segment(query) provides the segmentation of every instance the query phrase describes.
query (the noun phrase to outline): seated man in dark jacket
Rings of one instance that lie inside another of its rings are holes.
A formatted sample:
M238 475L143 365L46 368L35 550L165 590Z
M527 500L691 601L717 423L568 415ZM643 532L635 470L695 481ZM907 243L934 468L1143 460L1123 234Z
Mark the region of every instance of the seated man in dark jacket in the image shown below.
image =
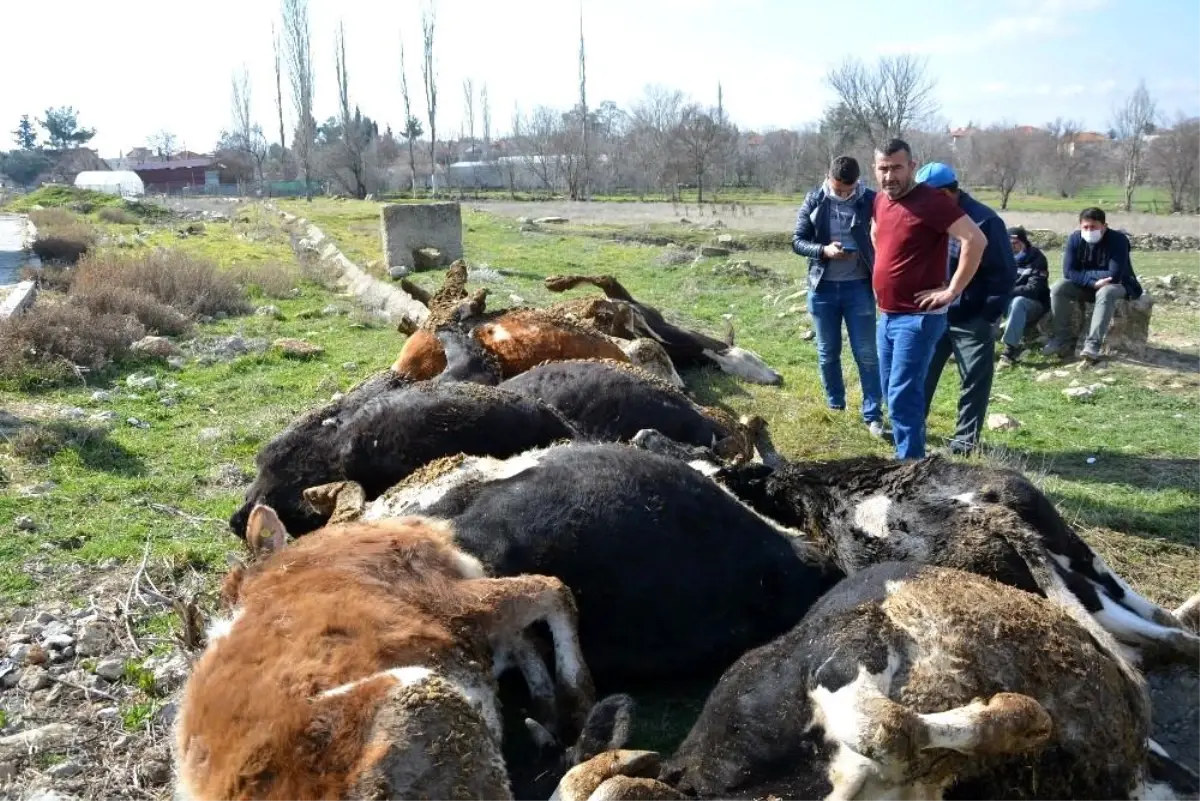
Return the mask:
M987 243L977 271L960 296L949 305L947 331L935 348L926 378L925 397L927 417L944 366L953 351L961 381L955 434L950 443L950 452L965 455L977 448L986 414L995 367L994 329L1010 300L1016 269L1007 230L1001 218L991 209L959 189L956 175L950 166L935 161L923 166L916 174L916 179L944 192L957 201L961 209L983 232ZM958 266L958 251L955 240L950 240L948 278L953 275Z
M1112 319L1117 301L1126 298L1135 300L1141 296L1142 290L1133 269L1130 256L1130 242L1125 234L1108 228L1104 211L1098 208L1088 208L1081 211L1079 229L1072 233L1066 243L1063 256L1063 278L1051 287L1051 305L1054 330L1052 338L1042 351L1045 356L1073 353L1074 334L1071 330L1071 305L1082 302L1093 302L1094 306L1085 343L1080 355L1089 360L1100 359L1100 349Z
M1017 270L1012 300L1009 305L1006 329L1002 340L1005 345L1001 358L1001 365L1015 364L1023 349L1022 342L1026 327L1035 324L1050 308L1049 276L1047 259L1041 250L1031 244L1024 227L1009 227L1008 232Z
M882 436L882 393L876 339L876 305L871 281L874 253L869 230L875 193L859 181L860 169L856 159L842 155L832 162L828 176L822 186L808 193L798 214L793 237L793 251L808 258L808 308L813 320L821 380L830 409L845 409L846 402L841 363L842 323L844 319L851 350L858 369L863 396L862 419L874 436Z

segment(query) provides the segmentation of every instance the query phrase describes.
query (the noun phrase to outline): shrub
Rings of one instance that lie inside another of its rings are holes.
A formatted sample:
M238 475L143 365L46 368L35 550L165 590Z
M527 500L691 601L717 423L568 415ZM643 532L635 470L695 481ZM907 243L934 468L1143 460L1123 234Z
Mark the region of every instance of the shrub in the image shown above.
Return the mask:
M193 318L223 312L230 315L247 313L250 308L245 292L233 275L222 271L212 262L196 256L173 250L156 250L148 253L134 254L103 253L86 258L78 266L74 286L76 292L87 295L97 290L118 287L141 291Z
M30 218L38 230L32 248L42 261L53 263L74 264L94 246L94 235L88 224L61 207L31 211Z
M120 314L94 314L86 307L65 303L45 303L36 305L25 314L0 321L0 377L27 386L57 383L72 372L70 364L99 369L128 352L130 345L145 335L145 329L135 318Z
M277 263L258 265L243 265L230 271L237 281L248 290L272 298L278 299L290 297L292 291L300 282L302 277L298 269Z
M40 425L30 425L22 427L11 440L12 451L15 456L33 462L42 462L47 461L60 451L71 447L83 447L103 436L103 432L97 428L70 424L58 421Z
M173 307L163 303L144 291L121 286L98 287L94 286L87 289L70 293L72 301L88 308L92 313L97 315L116 314L132 315L150 333L167 336L186 334L191 329L191 322L186 315Z
M73 268L59 265L44 265L40 267L26 266L22 268L21 279L36 281L41 288L65 292L69 290L74 279L75 272Z
M131 212L123 208L113 206L109 206L100 209L96 216L102 221L115 224L122 224L131 225L136 224L140 221L137 216Z

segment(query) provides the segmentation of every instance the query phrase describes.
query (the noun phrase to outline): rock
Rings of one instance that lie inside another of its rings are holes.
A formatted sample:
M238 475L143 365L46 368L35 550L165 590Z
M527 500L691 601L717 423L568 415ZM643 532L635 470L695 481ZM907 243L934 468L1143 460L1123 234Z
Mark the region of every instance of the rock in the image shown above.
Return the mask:
M155 716L155 724L164 729L169 730L173 726L178 710L178 701L172 701L162 706Z
M11 689L16 686L20 678L20 673L11 662L6 661L8 665L0 665L0 688L5 689Z
M96 719L101 722L106 723L114 722L120 719L121 714L118 707L107 707L101 709L96 712Z
M1000 413L995 413L988 416L986 423L988 429L996 431L1014 431L1021 427L1021 423L1017 420L1009 415Z
M64 794L52 789L46 788L38 788L31 793L24 796L22 801L76 801L76 797Z
M125 663L123 659L110 657L103 660L96 665L95 672L100 677L113 682L119 681L124 675L125 671Z
M93 621L82 625L77 638L76 650L82 656L97 656L105 652L113 639L113 633L111 627L103 621Z
M510 294L509 298L512 303L517 306L521 306L525 304L525 299L521 296L514 293Z
M57 484L52 481L47 481L24 486L19 489L20 494L26 497L40 497L48 494L57 488Z
M293 338L282 338L274 341L271 346L278 350L286 357L304 359L312 358L325 353L322 347L301 339Z
M151 427L149 423L141 420L135 417L129 417L126 421L129 426L141 429L148 429Z
M14 522L17 529L23 531L33 531L37 529L37 525L33 518L26 515L21 515L16 518Z
M389 277L397 280L410 274L410 268L405 265L393 265L388 268Z
M158 386L158 381L156 377L152 376L146 376L139 373L135 373L126 378L126 384L130 389L152 391L157 390Z
M276 319L282 319L282 312L277 306L271 305L264 305L255 309L255 313L257 316L270 317Z
M443 254L438 248L430 247L416 249L413 253L414 269L419 270L429 270L436 269L442 265L443 261Z
M535 218L532 222L537 225L548 224L565 224L569 222L569 219L561 216L544 216L546 217Z
M155 691L162 695L168 695L180 686L186 681L189 671L189 666L185 658L180 654L176 654L156 665L153 659L147 661L144 666L153 670Z
M1075 400L1082 400L1090 398L1094 396L1096 391L1091 387L1070 387L1063 390L1063 394L1069 398Z
M336 403L341 400L345 397L345 393L340 392L336 392L331 395L330 402Z
M43 642L45 646L54 650L62 650L74 644L74 638L68 634L55 634L44 638Z
M735 260L713 267L713 274L721 276L743 278L753 281L763 281L775 278L775 274L770 269L753 264L747 260Z
M345 313L341 307L332 304L326 306L321 310L321 314L328 317L333 316L339 316Z
M16 762L11 761L0 762L0 786L4 785L16 777L18 771Z
M801 335L801 339L805 341L810 341L814 339L815 335L814 330L805 330Z
M721 234L716 237L717 245L728 246L734 244L734 239L733 235L729 234Z
M45 669L39 666L30 666L23 671L17 685L19 689L31 693L49 687L52 682L48 673Z
M167 359L168 366L175 370L180 370L184 369L186 363L184 359L180 357L172 357Z
M157 760L151 760L140 766L139 770L139 774L142 780L147 784L153 786L165 785L171 779L171 769L169 765L164 762Z
M111 410L104 410L92 414L89 418L90 421L98 423L108 423L113 422L119 419L119 415L115 412Z
M170 396L164 396L160 398L160 402L163 406L168 407L173 407L177 405L177 402L175 398Z
M726 248L716 246L706 245L701 247L700 251L700 255L704 257L728 257L730 254L730 250Z
M32 637L36 635L29 631L22 631L8 635L7 640L8 645L31 643L32 641ZM40 634L40 630L36 633Z
M131 350L160 358L166 358L175 355L178 351L177 347L170 340L165 337L159 336L146 336L136 342L131 346Z
M196 436L200 444L209 444L218 440L222 437L224 433L222 429L213 427L207 427L200 430Z
M82 408L76 407L68 407L60 410L59 414L62 418L70 420L78 420L84 418L87 413Z
M71 634L70 624L64 621L58 619L48 613L42 613L47 616L44 621L39 620L43 626L42 637L48 637L60 634ZM39 615L39 619L43 616Z
M7 654L8 659L17 664L25 664L29 654L33 646L31 644L22 642L22 643L11 644L8 649Z
M92 393L91 398L92 401L98 403L104 403L111 402L113 398L113 393L105 390L98 390Z
M1158 278L1159 284L1165 288L1169 289L1173 288L1175 281L1175 275L1163 275Z
M349 371L353 371L357 370L359 366L357 362L350 361L348 362L344 362L341 366L343 370Z
M79 775L84 772L84 768L77 762L72 760L68 760L57 764L46 770L46 774L54 779L68 779Z
M1070 377L1070 371L1065 369L1057 369L1053 371L1053 376L1057 378L1065 378Z

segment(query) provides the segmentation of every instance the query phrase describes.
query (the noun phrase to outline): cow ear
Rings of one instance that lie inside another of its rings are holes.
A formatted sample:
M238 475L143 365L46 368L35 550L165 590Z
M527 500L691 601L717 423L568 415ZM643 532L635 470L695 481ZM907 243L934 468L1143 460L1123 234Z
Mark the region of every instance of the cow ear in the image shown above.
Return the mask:
M246 540L250 547L252 554L257 556L264 552L277 552L285 546L287 539L287 532L274 509L258 503L251 511L247 525Z

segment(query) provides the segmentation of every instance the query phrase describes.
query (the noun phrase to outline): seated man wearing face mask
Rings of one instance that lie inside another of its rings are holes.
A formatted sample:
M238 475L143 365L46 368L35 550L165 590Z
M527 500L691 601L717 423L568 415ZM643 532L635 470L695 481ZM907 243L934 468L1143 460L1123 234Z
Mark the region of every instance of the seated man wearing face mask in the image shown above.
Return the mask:
M1073 351L1074 334L1071 330L1071 306L1083 302L1093 302L1094 306L1082 355L1086 360L1100 359L1100 349L1112 319L1118 299L1138 299L1143 292L1131 264L1129 239L1124 233L1107 228L1104 210L1097 208L1086 208L1079 216L1079 229L1072 233L1066 243L1063 256L1063 277L1051 289L1052 337L1043 350L1043 355L1070 355Z

